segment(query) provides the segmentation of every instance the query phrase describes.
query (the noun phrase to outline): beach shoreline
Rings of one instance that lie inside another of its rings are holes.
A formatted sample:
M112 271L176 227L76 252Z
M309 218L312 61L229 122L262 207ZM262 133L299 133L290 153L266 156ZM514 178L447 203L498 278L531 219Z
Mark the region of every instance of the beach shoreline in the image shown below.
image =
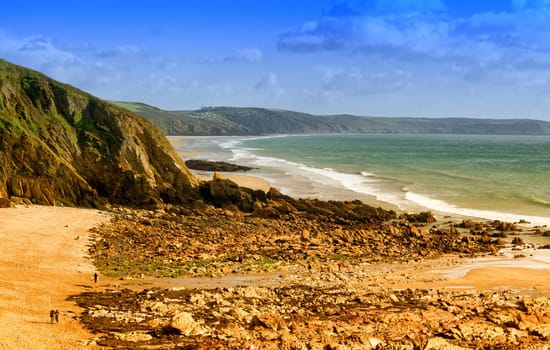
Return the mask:
M253 186L254 189L262 189L269 188L267 182L277 188L283 193L296 198L315 198L323 200L351 201L357 199L368 205L394 211L398 213L412 212L431 211L439 218L449 218L455 221L472 219L484 221L495 220L518 223L522 223L522 227L531 228L537 227L541 228L550 227L550 217L516 214L487 210L464 208L459 208L444 202L407 192L406 196L410 201L409 205L403 208L399 202L369 194L356 192L351 189L321 185L313 182L298 182L290 177L274 179L273 174L268 174L269 169L256 169L244 175L235 176L232 180L244 187ZM204 157L208 155L209 150L205 150L200 147L196 148L191 145L189 141L202 140L221 142L228 141L233 142L244 137L210 136L198 136L194 137L182 136L173 136L168 138L184 160L195 157ZM212 173L192 171L195 175L202 179L211 179ZM225 177L231 177L235 174L221 173ZM236 161L238 165L251 165L247 163L240 164ZM228 158L232 155L227 153ZM230 148L224 151L229 152Z

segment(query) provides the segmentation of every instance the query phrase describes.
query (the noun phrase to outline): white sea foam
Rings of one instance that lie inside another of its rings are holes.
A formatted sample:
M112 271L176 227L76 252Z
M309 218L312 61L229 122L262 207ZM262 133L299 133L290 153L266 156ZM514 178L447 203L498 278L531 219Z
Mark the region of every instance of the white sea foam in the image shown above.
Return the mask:
M450 269L442 270L434 270L431 272L443 274L446 278L453 279L465 277L471 270L482 268L519 268L539 270L546 270L550 269L550 253L548 250L540 249L525 249L521 251L527 257L520 259L514 258L518 251L514 251L510 248L506 248L500 252L504 256L495 258L478 258L473 260L468 263L460 265Z
M484 210L458 207L449 203L412 192L406 192L405 199L429 209L447 213L456 214L463 216L505 221L508 222L518 222L521 220L525 220L534 225L550 225L550 218L546 217L534 216L509 213L488 210Z
M309 181L324 186L329 186L333 188L341 188L352 191L357 193L374 197L379 200L393 204L397 204L400 200L397 194L392 194L385 192L381 192L378 186L379 180L375 175L367 171L363 171L358 174L349 174L337 171L331 168L320 168L279 158L263 156L259 156L253 153L257 149L247 148L232 148L233 154L232 161L243 161L258 167L276 169L293 178L305 178Z
M363 171L361 171L360 174L365 177L375 177L375 175L369 172Z
M550 225L550 218L546 217L508 213L496 211L466 208L462 208L438 199L412 192L405 185L401 189L401 193L397 190L388 190L387 183L393 179L384 179L371 172L365 171L355 174L343 173L331 168L316 167L280 158L257 155L261 149L242 147L242 142L248 140L269 138L271 137L245 137L232 139L222 139L218 143L221 148L232 152L231 161L243 163L257 167L266 169L268 174L272 171L276 171L279 175L269 176L269 181L291 196L297 193L306 196L305 189L295 188L305 183L310 184L315 192L308 195L316 196L323 192L323 187L334 190L345 189L360 194L372 196L379 200L395 205L403 210L432 210L440 212L470 217L474 217L514 222L525 220L530 222L534 225ZM286 186L282 186L278 181L284 182Z

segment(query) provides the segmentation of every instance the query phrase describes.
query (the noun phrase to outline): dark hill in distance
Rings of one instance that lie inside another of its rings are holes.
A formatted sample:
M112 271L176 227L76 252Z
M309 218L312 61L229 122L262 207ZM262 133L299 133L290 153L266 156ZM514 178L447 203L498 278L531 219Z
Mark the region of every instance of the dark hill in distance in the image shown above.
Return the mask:
M221 136L238 135L301 134L347 133L410 134L491 134L546 135L550 134L550 122L527 119L488 119L466 118L402 118L380 117L363 117L351 115L332 115L322 116L283 110L256 108L222 107L213 107L192 111L166 111L142 103L128 102L113 102L154 122L168 135L217 135Z
M53 80L40 73L0 60L0 199L16 198L38 204L100 207L109 202L130 205L153 205L164 202L176 203L185 202L198 195L197 181L191 174L158 127L149 121L113 104L106 102L72 87Z

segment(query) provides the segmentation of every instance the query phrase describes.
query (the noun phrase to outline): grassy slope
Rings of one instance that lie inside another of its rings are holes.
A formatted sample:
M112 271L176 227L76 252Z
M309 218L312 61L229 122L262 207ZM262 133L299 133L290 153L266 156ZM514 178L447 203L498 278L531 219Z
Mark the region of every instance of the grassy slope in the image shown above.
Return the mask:
M362 117L351 115L335 115L321 116L283 110L256 108L226 107L215 107L192 111L165 111L142 103L124 102L115 102L119 105L149 119L158 125L169 135L251 135L274 134L327 133L391 133L414 134L511 134L544 135L550 134L550 123L542 121L525 119L488 119L466 118L400 118L378 117Z
M60 202L69 205L98 206L105 200L121 203L144 203L159 202L161 198L169 200L182 200L183 195L174 191L190 190L195 181L160 130L148 120L72 87L58 82L40 73L0 60L0 175L0 197L23 197L40 204L55 204Z

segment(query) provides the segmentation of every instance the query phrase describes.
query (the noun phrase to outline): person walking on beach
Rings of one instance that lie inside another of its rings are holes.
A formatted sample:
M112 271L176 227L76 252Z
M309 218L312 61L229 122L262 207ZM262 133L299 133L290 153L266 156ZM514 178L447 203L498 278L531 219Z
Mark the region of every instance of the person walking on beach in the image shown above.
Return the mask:
M97 272L94 272L93 279L94 277L94 283L97 284L98 276Z
M55 310L54 315L55 315L55 319L56 323L59 323L59 310Z
M50 316L50 323L52 323L53 325L55 315L55 311L52 309L49 314Z

